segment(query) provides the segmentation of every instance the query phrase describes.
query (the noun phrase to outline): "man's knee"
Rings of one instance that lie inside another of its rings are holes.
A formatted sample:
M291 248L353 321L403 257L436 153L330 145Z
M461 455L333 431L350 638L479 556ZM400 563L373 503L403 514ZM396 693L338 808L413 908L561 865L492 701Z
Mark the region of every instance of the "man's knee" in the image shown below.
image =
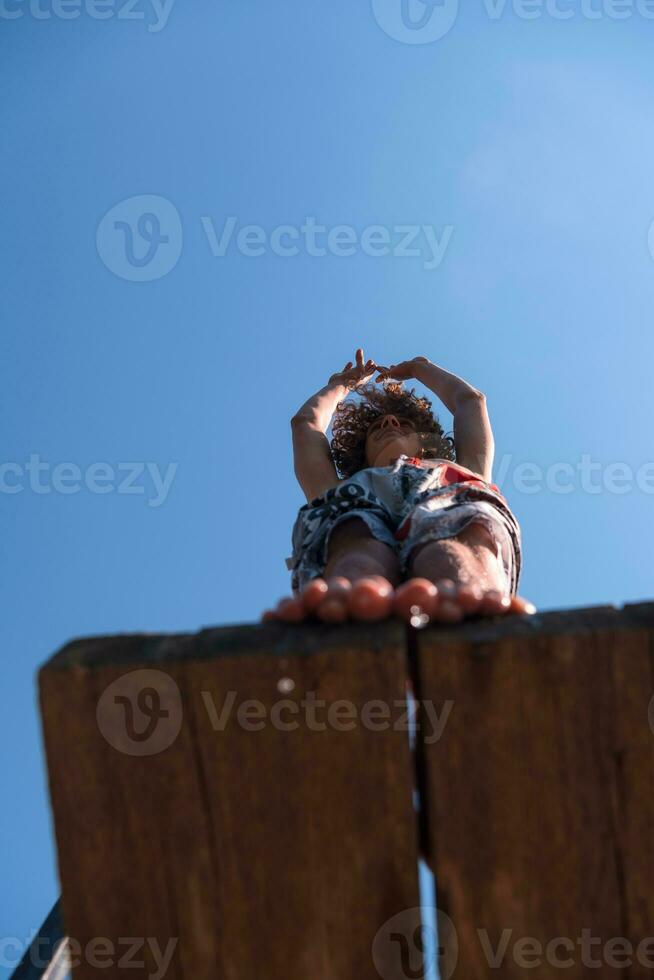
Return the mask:
M479 546L487 546L494 554L497 546L495 540L484 524L478 523L468 525L457 534L442 538L432 537L427 533L422 540L418 539L413 545L407 556L407 564L410 574L414 573L415 566L422 553L427 552L423 557L431 564L437 562L443 565L460 564L475 556L474 547Z
M368 574L384 574L390 581L399 582L400 564L396 549L389 544L377 538L365 520L354 516L335 527L328 538L327 549L326 568L345 562L348 568L348 572L361 576Z
M340 523L330 532L328 540L328 560L354 548L363 541L374 539L368 524L362 518L354 516Z
M495 554L498 552L498 542L497 538L490 528L484 522L478 521L473 521L467 525L455 538L469 546L477 546L486 547Z

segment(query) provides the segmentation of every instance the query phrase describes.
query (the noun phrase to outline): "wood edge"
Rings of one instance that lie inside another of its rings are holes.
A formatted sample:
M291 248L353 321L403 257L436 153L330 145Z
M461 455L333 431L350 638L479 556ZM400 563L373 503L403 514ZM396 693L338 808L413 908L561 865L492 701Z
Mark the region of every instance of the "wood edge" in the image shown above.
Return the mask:
M378 623L350 623L342 625L311 623L292 625L277 623L236 624L216 627L205 627L195 633L155 633L117 634L76 638L62 647L39 668L39 677L44 671L80 669L100 666L138 663L150 665L227 656L266 655L289 656L307 655L343 647L371 646L378 650L405 643L407 627L399 619ZM603 605L539 612L530 616L496 617L449 626L434 624L416 634L421 646L443 642L486 643L512 637L547 636L562 634L572 635L592 631L654 629L654 601L627 603L623 606Z
M513 637L527 637L565 635L572 636L591 632L614 631L628 631L642 629L654 629L654 602L624 604L621 608L614 605L604 605L538 612L533 615L519 615L490 617L482 621L473 621L446 627L434 625L419 633L420 643L436 644L440 641L450 643L483 644Z
M305 656L346 647L382 649L405 645L406 627L400 620L379 623L331 625L312 623L290 626L278 623L240 624L218 627L206 627L195 633L165 634L120 634L77 638L62 647L38 669L39 683L44 673L56 670L81 670L101 666L139 663L151 666L187 660L201 660L229 656L275 655L280 656Z

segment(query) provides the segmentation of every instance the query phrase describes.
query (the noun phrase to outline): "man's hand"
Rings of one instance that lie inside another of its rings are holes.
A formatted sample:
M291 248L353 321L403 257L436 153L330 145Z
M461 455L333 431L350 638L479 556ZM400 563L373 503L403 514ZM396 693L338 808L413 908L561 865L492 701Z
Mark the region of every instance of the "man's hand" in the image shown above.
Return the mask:
M363 349L359 348L356 352L356 365L353 366L353 362L349 361L345 366L342 371L334 374L329 378L329 384L337 383L353 390L370 379L378 368L373 359L370 359L364 362Z
M390 378L400 381L416 378L416 372L421 364L425 364L430 363L426 357L419 356L387 367L381 366L377 366L376 370L380 372L376 380L378 382Z

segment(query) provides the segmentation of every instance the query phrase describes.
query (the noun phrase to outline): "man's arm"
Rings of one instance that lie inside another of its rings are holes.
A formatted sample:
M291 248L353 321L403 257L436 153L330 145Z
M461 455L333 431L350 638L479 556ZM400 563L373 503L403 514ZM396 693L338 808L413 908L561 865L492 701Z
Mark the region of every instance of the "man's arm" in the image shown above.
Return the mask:
M414 377L435 393L454 417L454 437L457 463L478 474L487 482L492 482L492 469L495 449L492 429L488 413L485 395L460 378L442 369L425 358L415 358Z
M350 391L369 380L377 367L372 359L364 360L363 348L358 348L355 355L356 366L349 360L343 370L332 375L327 384L314 395L310 397L291 420L293 440L295 474L309 503L340 482L333 460L326 433L338 403L344 399Z
M485 394L479 392L462 395L456 403L454 414L454 438L457 461L463 466L478 474L488 483L492 482L492 471L495 449L494 438L488 412Z
M337 404L348 394L348 388L338 382L330 382L308 400L291 420L295 475L309 503L340 482L334 465L326 433Z

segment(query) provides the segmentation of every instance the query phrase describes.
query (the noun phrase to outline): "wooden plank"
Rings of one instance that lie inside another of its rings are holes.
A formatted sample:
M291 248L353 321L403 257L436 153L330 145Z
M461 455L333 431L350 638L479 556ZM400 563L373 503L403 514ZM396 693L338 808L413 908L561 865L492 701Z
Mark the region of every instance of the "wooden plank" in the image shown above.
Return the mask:
M538 617L527 627L494 628L465 641L461 631L428 629L415 638L421 698L433 703L438 714L449 701L448 723L437 743L423 745L429 850L436 877L439 907L450 917L458 945L451 943L446 975L458 978L512 977L652 976L654 946L637 948L654 933L653 857L654 799L654 738L646 717L652 692L651 641L651 604L620 613L589 612L575 631L573 612L562 615L569 629L538 630ZM632 951L620 944L605 946L615 939L630 942Z
M614 742L615 787L614 804L616 835L616 858L619 865L623 918L623 935L635 937L654 937L654 759L652 749L654 745L654 631L636 631L615 635L613 662L613 676L615 697L613 709L615 713ZM638 958L629 974L630 978L651 977L654 971L654 938L646 954Z
M83 960L72 975L77 978L124 976L131 956L130 978L158 975L171 949L165 977L199 980L379 978L379 965L387 980L402 977L382 951L374 964L370 948L378 931L394 914L418 906L416 818L413 806L413 772L407 732L401 724L406 682L405 632L399 623L367 627L268 626L232 627L179 637L138 636L79 641L64 650L40 671L41 702L67 934L80 945ZM110 945L91 962L87 947L94 937L106 937ZM368 707L374 699L389 705L386 721ZM131 738L127 726L127 706L140 704L144 712L135 711ZM151 717L153 733L139 743L138 732L146 732ZM127 936L140 944L129 950Z

